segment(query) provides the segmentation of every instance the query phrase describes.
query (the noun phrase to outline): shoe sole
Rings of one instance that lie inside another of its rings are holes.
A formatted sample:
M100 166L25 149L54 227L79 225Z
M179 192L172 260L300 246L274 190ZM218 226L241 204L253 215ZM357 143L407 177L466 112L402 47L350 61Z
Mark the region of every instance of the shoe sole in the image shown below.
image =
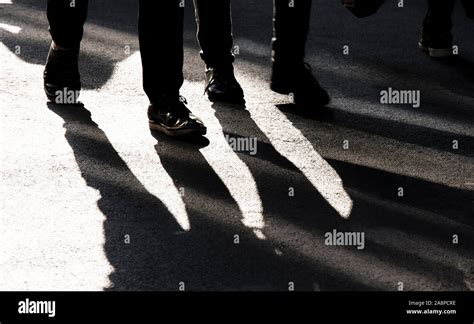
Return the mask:
M224 95L218 95L207 92L206 94L207 94L208 99L212 102L219 102L233 104L245 104L246 101L245 101L244 97L238 96L233 97L229 97Z
M444 58L452 56L452 49L450 48L439 49L431 48L426 46L421 43L418 44L420 50L421 50L429 54L430 57L437 58Z
M281 84L279 83L272 82L270 85L270 89L275 92L284 95L288 95L293 92L289 89L289 87Z
M274 82L271 82L270 87L271 90L277 93L284 95L288 95L292 92L288 86L286 85ZM331 101L331 100L330 96L327 100L325 100L318 102L317 101L309 103L302 103L305 105L310 104L308 105L312 105L316 104L319 106L324 106L328 105Z
M179 129L171 130L162 126L151 121L149 121L149 127L151 131L154 131L159 132L171 137L178 137L190 135L206 135L207 131L207 129L206 128L194 129Z

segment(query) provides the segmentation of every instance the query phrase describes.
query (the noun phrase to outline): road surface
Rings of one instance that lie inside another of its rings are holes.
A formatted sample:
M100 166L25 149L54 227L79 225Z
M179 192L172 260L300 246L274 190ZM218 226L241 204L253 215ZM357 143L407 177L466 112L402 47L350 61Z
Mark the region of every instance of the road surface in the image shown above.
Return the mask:
M287 97L272 93L267 86L270 73L271 1L233 0L237 77L246 92L246 108L210 103L203 95L203 68L196 39L192 3L187 1L185 31L185 82L182 91L194 112L209 126L206 138L191 143L149 133L146 116L147 100L141 88L141 70L136 29L136 0L92 0L79 62L84 88L80 98L85 106L61 107L47 102L42 89L42 72L50 41L44 9L45 1L13 0L13 4L1 4L0 161L0 290L8 290L300 290L474 290L473 148L474 144L474 47L471 24L459 7L456 11L454 33L460 56L452 60L439 61L431 59L416 49L426 5L422 0L398 9L395 1L387 3L377 15L363 20L355 18L336 1L315 1L307 58L319 80L334 98L327 111L302 111L291 106ZM381 105L379 92L390 89L421 91L421 105ZM356 233L363 244L329 245L326 237L335 233ZM230 142L257 143L253 152L229 144Z

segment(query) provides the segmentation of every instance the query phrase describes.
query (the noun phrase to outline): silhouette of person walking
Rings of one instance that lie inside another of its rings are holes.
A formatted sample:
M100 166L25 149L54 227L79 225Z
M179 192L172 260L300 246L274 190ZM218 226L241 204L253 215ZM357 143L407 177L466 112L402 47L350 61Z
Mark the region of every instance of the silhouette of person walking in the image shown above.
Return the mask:
M304 60L306 43L309 31L312 0L274 0L274 16L273 20L274 32L272 46L272 68L271 89L282 94L293 94L295 103L310 106L323 106L329 103L330 99L327 93L320 85L312 73L309 66ZM232 53L233 42L231 16L231 0L194 0L197 14L198 32L198 38L201 48L201 55L206 64L206 93L211 101L238 102L243 100L243 91L235 79L232 64L234 60Z
M178 93L183 82L183 25L184 9L180 4L180 0L154 1L139 0L139 38L143 69L143 84L145 92L151 101L148 110L149 126L151 130L158 131L171 136L177 136L195 134L205 135L206 128L200 119L193 115L186 105L186 100ZM47 13L52 41L44 72L44 86L47 97L53 102L61 104L76 104L81 88L81 84L78 63L80 45L83 35L83 26L87 18L88 0L65 1L61 0L47 0Z

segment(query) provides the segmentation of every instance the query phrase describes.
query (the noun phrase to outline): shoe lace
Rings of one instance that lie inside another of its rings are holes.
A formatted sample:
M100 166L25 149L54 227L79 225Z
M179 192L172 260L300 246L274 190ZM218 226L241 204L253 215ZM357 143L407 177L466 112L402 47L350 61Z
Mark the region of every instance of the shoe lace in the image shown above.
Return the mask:
M180 95L179 96L179 102L184 103L182 104L186 105L188 104L187 100L184 96Z
M224 69L220 69L216 71L216 69L213 69L212 76L207 83L204 90L204 94L206 93L216 80L217 80L222 76L226 76L233 77L233 73L228 71ZM225 80L226 78L224 77L223 79Z
M215 70L213 74L212 72L212 76L207 83L204 90L204 95L208 91L210 87L214 82L216 78L216 75Z
M211 81L213 80L210 80L205 87L204 90L203 94L206 94L209 89L211 85Z
M188 104L188 103L185 97L180 95L178 99L178 101L175 107L175 113L180 116L183 117L189 116L190 112L186 105Z

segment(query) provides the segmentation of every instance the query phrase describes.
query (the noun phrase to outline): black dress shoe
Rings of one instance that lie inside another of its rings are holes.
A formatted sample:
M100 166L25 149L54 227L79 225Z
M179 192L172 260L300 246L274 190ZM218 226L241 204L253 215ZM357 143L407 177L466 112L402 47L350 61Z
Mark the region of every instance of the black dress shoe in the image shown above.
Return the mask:
M321 86L312 73L309 65L303 62L295 65L285 64L274 62L272 69L271 85L270 86L272 90L278 93L293 96L293 102L298 105L311 106L316 106L321 107L325 106L330 102L330 98L328 94Z
M206 70L205 92L208 96L209 100L213 102L225 102L235 104L241 104L245 103L243 90L235 77L232 66L220 68L208 67Z
M427 53L430 57L437 58L444 58L452 56L453 52L452 35L449 31L438 35L432 35L427 33L423 33L422 37L418 44L419 49Z
M81 85L78 64L79 49L62 49L54 48L53 43L50 48L44 72L44 88L47 98L52 102L59 104L77 104L78 97L81 89Z
M186 106L187 103L184 97L180 96L180 98L172 99L164 97L158 102L151 103L148 109L149 126L151 131L157 131L170 136L201 135L206 135L206 128L203 123L198 117L194 116Z

